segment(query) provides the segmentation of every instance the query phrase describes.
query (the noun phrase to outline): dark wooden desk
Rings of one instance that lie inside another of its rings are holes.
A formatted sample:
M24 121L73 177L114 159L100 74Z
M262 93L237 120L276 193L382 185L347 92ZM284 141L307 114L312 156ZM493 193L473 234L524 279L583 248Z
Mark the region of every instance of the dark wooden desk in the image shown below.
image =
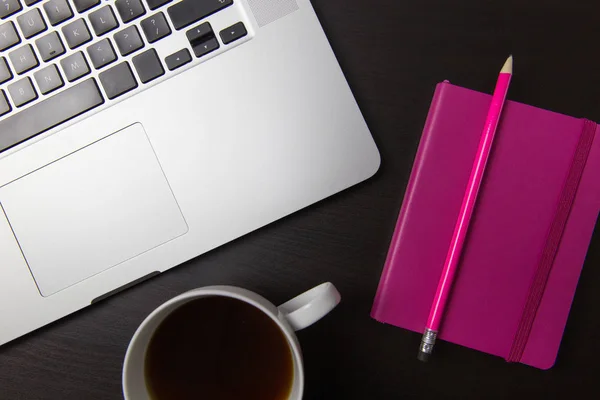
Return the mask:
M160 303L191 288L213 284L232 284L249 288L278 303L325 280L335 282L344 300L332 315L298 335L304 350L307 380L306 399L396 399L405 397L512 398L522 394L535 398L569 398L576 392L598 393L600 316L600 223L591 246L556 365L551 371L540 371L453 345L440 342L434 362L422 365L415 358L421 336L378 323L368 316L435 83L444 79L478 90L492 92L498 70L509 53L515 55L515 74L509 98L553 110L600 121L600 39L598 19L600 3L592 0L484 0L312 0L380 149L383 161L380 171L369 181L183 265L127 291L8 344L0 348L0 399L117 399L121 397L121 367L127 344L139 323Z

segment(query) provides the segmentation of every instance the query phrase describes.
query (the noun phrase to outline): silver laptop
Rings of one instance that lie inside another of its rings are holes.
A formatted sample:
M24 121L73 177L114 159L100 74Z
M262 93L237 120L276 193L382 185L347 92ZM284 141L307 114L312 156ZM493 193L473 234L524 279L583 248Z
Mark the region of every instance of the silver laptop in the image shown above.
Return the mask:
M0 0L0 345L97 301L135 282L157 274L366 179L375 174L380 162L379 153L313 10L309 0Z

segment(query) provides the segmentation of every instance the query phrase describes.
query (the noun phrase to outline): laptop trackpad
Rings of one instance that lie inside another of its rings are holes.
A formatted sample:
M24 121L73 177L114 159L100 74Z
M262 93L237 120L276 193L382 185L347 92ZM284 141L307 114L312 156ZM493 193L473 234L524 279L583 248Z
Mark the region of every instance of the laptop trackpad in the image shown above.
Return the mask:
M138 123L115 133L15 181L0 189L0 203L5 212L42 296L48 296L173 239L187 232L187 226L142 125Z

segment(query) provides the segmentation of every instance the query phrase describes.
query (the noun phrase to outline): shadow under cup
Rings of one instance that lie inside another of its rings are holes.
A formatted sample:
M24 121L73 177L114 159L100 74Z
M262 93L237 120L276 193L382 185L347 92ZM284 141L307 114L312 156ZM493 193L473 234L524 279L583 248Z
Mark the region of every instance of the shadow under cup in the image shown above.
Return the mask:
M148 316L136 332L128 349L123 372L123 386L125 398L131 400L209 399L286 400L301 399L304 381L300 350L295 334L277 308L266 300L251 292L241 293L217 292L208 293L197 291L188 292L165 303Z

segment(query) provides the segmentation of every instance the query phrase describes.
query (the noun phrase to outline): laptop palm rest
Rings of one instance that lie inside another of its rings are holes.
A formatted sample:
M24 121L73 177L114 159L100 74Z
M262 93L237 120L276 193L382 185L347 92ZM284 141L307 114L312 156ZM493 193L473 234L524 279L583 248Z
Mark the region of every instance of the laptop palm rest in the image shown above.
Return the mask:
M138 123L130 126L31 173L0 188L0 203L8 219L35 281L42 296L48 296L134 257L186 233L188 228L142 125Z

